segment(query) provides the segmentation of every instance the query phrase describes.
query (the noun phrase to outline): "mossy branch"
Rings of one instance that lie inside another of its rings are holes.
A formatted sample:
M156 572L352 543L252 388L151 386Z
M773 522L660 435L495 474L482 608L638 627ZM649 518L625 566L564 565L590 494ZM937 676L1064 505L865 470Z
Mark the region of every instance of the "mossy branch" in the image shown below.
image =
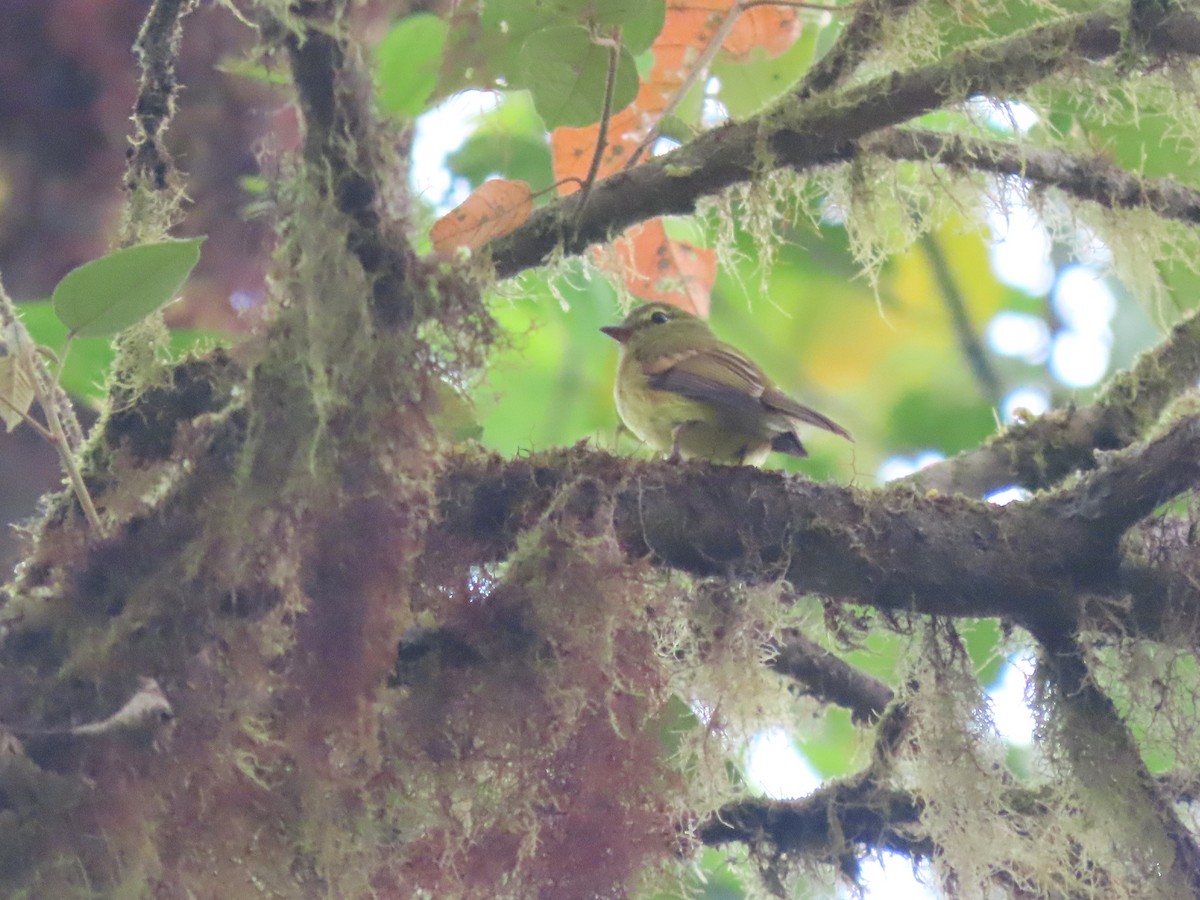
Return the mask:
M1022 504L999 507L958 497L921 495L903 487L864 492L748 468L634 462L576 448L512 461L475 454L461 459L441 487L441 527L480 543L493 558L503 558L517 536L551 503L562 485L589 478L616 501L613 527L626 554L635 559L652 554L660 563L694 573L760 581L784 577L799 591L864 603L879 609L952 616L1004 616L1037 629L1056 626L1070 631L1079 622L1078 593L1111 596L1120 589L1118 541L1125 531L1157 506L1200 481L1200 465L1192 449L1200 438L1200 416L1185 417L1159 439L1108 456L1101 466L1072 485Z
M1123 852L1138 854L1150 870L1158 872L1171 896L1200 896L1200 845L1174 808L1172 796L1147 769L1137 742L1112 702L1096 684L1085 651L1073 634L1055 630L1035 632L1045 651L1039 673L1061 714L1054 719L1058 737L1081 781L1091 793L1087 799L1094 807L1091 814L1102 820L1118 816Z
M1037 186L1056 188L1074 197L1099 204L1110 209L1148 209L1160 217L1200 225L1200 192L1170 178L1152 179L1139 177L1098 156L1087 157L1061 150L1017 145L1000 141L979 140L920 130L894 129L872 137L862 145L865 152L878 153L891 159L935 162L949 167L1022 177Z
M886 26L894 24L917 0L862 0L853 18L833 46L809 71L795 92L795 98L801 100L826 91L843 82L880 42Z
M337 21L336 4L327 2L306 6L302 33L288 31L282 23L272 22L270 31L284 34L284 40L305 123L304 156L314 179L326 182L317 187L330 195L338 210L347 217L346 247L357 259L371 282L372 310L377 323L390 329L402 328L414 320L416 293L412 285L413 253L407 241L405 224L386 221L379 208L387 180L379 158L380 140L369 105L369 94L361 87L371 82L355 67Z
M888 685L849 664L797 630L789 630L782 639L771 644L775 654L768 663L771 669L796 681L805 693L823 702L837 705L849 710L854 721L860 724L869 724L880 718L895 696Z
M802 170L851 158L865 136L978 94L1006 96L1086 61L1098 61L1115 56L1121 50L1128 23L1123 4L1096 12L1065 17L1004 39L965 47L942 62L882 77L832 96L822 93L801 101L793 93L759 116L707 132L691 143L597 184L581 217L576 194L539 209L520 229L490 245L497 274L505 278L547 261L555 252L573 255L637 222L659 215L691 213L700 199L759 175L764 144L779 166ZM1161 56L1200 56L1200 18L1186 11L1175 11L1143 24L1143 50Z
M145 18L134 47L141 73L134 113L135 133L129 153L126 185L131 191L142 186L154 191L168 190L174 163L161 140L174 114L178 89L175 73L184 16L196 6L196 0L155 0Z
M1075 471L1092 470L1097 464L1096 451L1119 450L1140 439L1164 412L1172 400L1193 387L1200 376L1200 313L1193 313L1175 325L1163 343L1141 355L1130 370L1111 379L1095 402L1080 408L1070 406L1053 411L1026 424L1013 425L977 448L927 467L906 479L917 488L978 497L1005 486L1018 485L1035 491L1050 488Z
M700 827L697 833L701 841L713 847L740 841L768 857L798 853L806 858L838 863L852 871L857 858L873 851L887 850L917 859L931 857L936 847L926 838L914 835L914 828L919 825L923 803L908 791L881 786L871 772L828 784L804 800L786 801L750 799L727 804Z

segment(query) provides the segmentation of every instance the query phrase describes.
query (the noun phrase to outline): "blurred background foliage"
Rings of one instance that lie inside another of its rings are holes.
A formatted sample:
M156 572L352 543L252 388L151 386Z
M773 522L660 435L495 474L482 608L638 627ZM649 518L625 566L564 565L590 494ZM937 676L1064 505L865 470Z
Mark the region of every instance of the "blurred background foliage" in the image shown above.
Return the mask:
M809 477L872 487L928 461L975 446L1007 421L1089 398L1105 377L1152 343L1200 290L1196 268L1174 258L1154 263L1161 285L1125 285L1112 276L1106 236L1085 226L1063 230L1060 198L1040 198L1060 213L1052 235L1016 186L980 178L972 195L956 190L957 213L911 244L866 275L839 210L815 179L802 186L796 215L769 222L775 256L764 271L760 244L739 219L722 245L718 211L674 224L696 244L723 248L710 307L715 332L748 352L788 392L850 428L854 445L814 431L808 460L771 460ZM6 87L0 94L0 272L18 300L42 299L66 270L105 251L115 224L134 68L128 51L145 4L136 0L29 0L0 8L0 48ZM533 4L493 0L480 11L472 4L396 21L388 3L368 4L356 13L375 42L377 103L402 135L412 128L414 204L427 225L492 176L524 180L549 203L556 178L542 105L551 103L559 120L574 123L585 113L562 114L563 97L547 99L521 51L528 37L545 28L573 28L584 14L605 25L628 24L637 39L627 51L642 79L648 79L665 4L596 0ZM254 38L227 10L202 7L186 24L181 79L187 86L171 143L195 201L180 232L211 235L188 296L169 313L173 326L229 333L248 332L259 322L271 247L256 175L296 143L295 113L270 63L246 56ZM578 260L528 272L496 288L489 305L508 336L472 387L483 444L507 456L586 440L603 449L644 454L631 437L618 435L611 394L617 348L597 330L624 316L619 291L596 267ZM1075 84L1038 89L1029 106L999 97L924 118L927 127L1013 135L1035 145L1089 148L1146 175L1173 175L1197 186L1195 136L1181 134L1170 97L1148 98L1136 108L1121 94ZM795 39L780 51L722 52L662 127L661 148L722 121L755 113L793 84L838 36L846 14L799 11ZM1049 4L1009 2L967 21L946 4L926 3L870 68L883 72L981 35L1004 36L1055 13ZM27 435L8 435L0 446L0 511L9 523L32 515L32 494L56 484L52 454ZM861 762L863 740L841 709L783 725L820 777L847 775ZM993 621L960 629L985 687L998 683L1015 648ZM98 340L74 348L66 386L85 404L97 403L110 350ZM866 671L894 682L903 641L876 628L846 658ZM56 346L55 326L41 303L29 302L24 318L39 339ZM706 896L737 896L737 883L713 875ZM1014 742L1016 769L1031 747ZM79 22L97 22L81 44ZM9 565L17 558L11 541L2 550Z

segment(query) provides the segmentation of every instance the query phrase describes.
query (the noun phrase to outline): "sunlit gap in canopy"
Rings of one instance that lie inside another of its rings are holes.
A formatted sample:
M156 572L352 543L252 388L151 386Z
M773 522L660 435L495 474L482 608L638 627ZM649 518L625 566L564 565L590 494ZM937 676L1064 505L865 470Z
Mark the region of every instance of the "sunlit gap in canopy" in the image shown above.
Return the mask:
M1053 244L1049 234L1039 215L1026 202L1028 186L1022 179L1015 177L997 178L997 193L985 197L985 209L992 235L990 254L992 269L1000 281L1036 297L1047 295L1054 283L1055 269L1050 257Z
M713 76L706 81L705 92L701 114L701 123L704 127L711 128L724 123L730 118L725 104L719 98L721 87L720 78Z
M924 450L912 456L894 455L884 460L877 471L876 478L881 483L885 483L905 477L919 470L927 467L945 458L944 454L935 450Z
M1023 386L1014 389L1005 395L1001 403L1001 416L1006 423L1023 422L1047 412L1050 407L1051 398L1043 388L1036 386Z
M984 500L995 505L1003 506L1013 502L1027 500L1032 496L1031 492L1024 488L1019 486L1012 485L998 489L984 496Z
M1011 655L1002 667L996 680L987 691L994 725L1001 738L1009 744L1025 747L1033 745L1036 720L1027 700L1030 680L1034 672L1035 660L1028 650Z
M1051 373L1065 385L1079 388L1092 386L1103 378L1109 367L1113 337L1111 326L1117 307L1115 296L1101 275L1089 266L1073 265L1066 268L1059 274L1052 296L1052 306L1063 327L1055 337L1050 363Z
M985 335L988 346L999 355L1016 358L1032 365L1043 365L1049 357L1052 342L1050 328L1044 319L1029 313L1005 310L996 314L987 325Z
M864 896L873 900L932 900L943 895L933 887L935 882L929 862L924 859L915 866L908 856L881 850L860 864L860 879L864 887ZM848 898L855 896L850 891L840 890L839 896Z
M987 125L996 130L1011 133L1025 134L1040 121L1040 117L1034 109L1019 101L1003 101L981 95L977 95L967 100L967 110L972 117L983 120Z
M776 726L759 732L752 739L748 749L747 778L753 788L773 800L797 800L809 796L821 786L822 780L783 728ZM923 862L917 867L916 874L908 858L898 854L880 852L863 861L860 870L867 900L928 900L938 895L929 887L930 873L928 864ZM844 889L838 889L837 896L852 896Z
M433 207L435 215L441 216L465 200L470 192L470 186L466 179L452 175L446 162L449 155L459 149L474 130L480 116L495 109L502 99L498 93L478 90L467 90L454 95L417 118L413 142L410 184L413 191Z
M772 799L798 799L809 795L821 785L821 777L812 767L783 727L775 726L760 731L751 739L748 750L747 775L752 786Z
M1056 271L1050 257L1054 242L1039 215L1026 201L1029 185L1020 178L1008 177L997 180L997 191L986 199L986 208L993 235L991 254L992 268L999 280L1036 298L1049 295L1050 303L1045 316L1009 310L1000 311L988 324L984 335L992 352L1038 366L1045 364L1051 377L1068 388L1089 388L1099 383L1109 371L1113 338L1111 324L1117 310L1116 300L1101 271L1111 262L1111 250L1087 228L1076 229L1072 251L1081 260ZM1000 404L1005 422L1021 421L1029 415L1038 415L1050 407L1049 391L1033 384L1016 387Z

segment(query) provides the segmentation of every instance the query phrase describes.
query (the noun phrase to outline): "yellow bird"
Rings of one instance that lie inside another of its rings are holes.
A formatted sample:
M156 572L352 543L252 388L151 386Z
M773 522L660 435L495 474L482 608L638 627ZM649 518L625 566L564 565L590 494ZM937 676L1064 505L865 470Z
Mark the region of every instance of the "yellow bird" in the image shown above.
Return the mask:
M706 322L670 304L652 303L634 309L621 324L599 329L620 344L620 358L614 392L618 414L627 428L650 447L670 454L670 459L702 458L717 462L759 465L772 450L801 458L807 456L797 428L802 423L817 426L852 441L848 431L825 416L798 403L777 388L758 366L735 348L715 337Z

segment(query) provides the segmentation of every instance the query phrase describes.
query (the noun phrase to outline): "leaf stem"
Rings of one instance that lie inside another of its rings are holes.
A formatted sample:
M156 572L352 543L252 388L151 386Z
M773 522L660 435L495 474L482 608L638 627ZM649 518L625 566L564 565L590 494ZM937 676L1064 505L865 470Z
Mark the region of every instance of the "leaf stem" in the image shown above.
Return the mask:
M616 73L619 65L621 47L619 26L614 28L607 43L609 50L609 57L604 96L597 140L591 163L581 191L577 218L581 218L586 207L587 201L600 169L604 152L608 145L607 134L611 119L613 97L615 90Z
M66 474L78 501L91 527L100 535L104 534L105 529L88 491L76 461L74 450L63 423L62 403L69 403L56 378L52 378L44 365L38 362L34 371L33 381L35 396L44 413L50 432L51 442L59 456L61 466ZM70 419L76 429L78 425L71 412ZM20 352L30 353L29 348ZM67 354L64 349L63 360Z
M56 449L62 467L89 524L99 535L103 535L105 529L84 482L73 451L83 441L77 420L70 408L70 402L42 358L37 345L33 344L16 314L16 309L11 299L0 285L0 327L7 331L11 329L12 353L22 359L32 376L34 395L46 418L48 429L44 428L24 414L24 418ZM67 427L78 440L73 448L67 434ZM61 374L61 368L67 354L65 348L56 374Z
M699 79L706 75L717 53L732 30L739 16L748 5L744 2L738 2L729 9L722 21L671 99L660 113L655 124L634 151L624 168L631 169L661 135L661 123L674 113L682 103L683 99Z
M42 437L49 442L53 442L53 435L39 422L26 411L21 409L6 397L0 394L0 403L14 411Z

